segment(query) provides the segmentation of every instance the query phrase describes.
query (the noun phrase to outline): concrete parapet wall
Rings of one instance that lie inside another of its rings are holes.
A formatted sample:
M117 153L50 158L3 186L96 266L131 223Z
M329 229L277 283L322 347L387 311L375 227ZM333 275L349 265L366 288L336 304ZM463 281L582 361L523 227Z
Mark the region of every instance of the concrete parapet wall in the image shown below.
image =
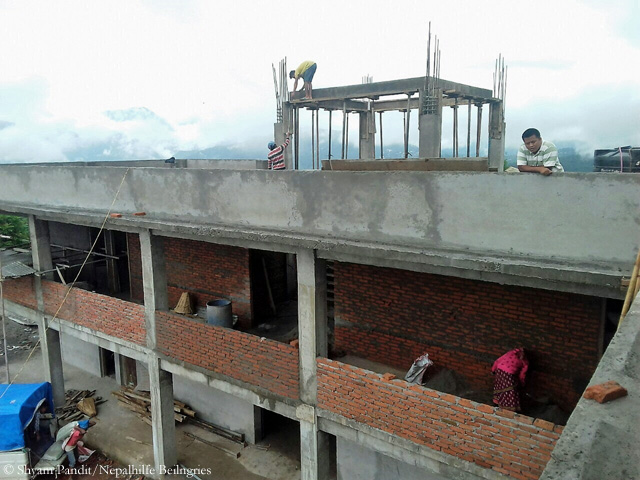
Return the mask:
M403 380L385 380L381 375L356 367L325 359L318 359L318 409L328 411L384 432L410 441L508 476L524 479L538 479L548 461L562 428L544 420L538 420L408 383Z
M628 390L628 396L603 404L598 403L594 400L582 398L573 412L552 454L550 461L540 480L589 480L612 479L640 479L640 428L640 354L640 295L638 295L625 319L604 354L589 384L596 385L609 381L615 381Z
M291 240L299 237L371 242L410 247L444 249L461 252L499 252L506 256L581 264L597 262L630 270L635 254L640 218L640 177L632 175L574 174L555 175L427 172L294 172L133 168L128 171L114 207L115 211L126 214L145 210L144 221L161 223L168 221L210 225L239 230L274 231ZM128 169L115 167L37 167L3 166L0 170L0 209L11 211L30 208L83 213L106 213Z
M298 350L290 345L225 328L205 324L200 321L169 313L156 312L159 351L171 358L266 390L279 397L285 397L297 400L299 397Z

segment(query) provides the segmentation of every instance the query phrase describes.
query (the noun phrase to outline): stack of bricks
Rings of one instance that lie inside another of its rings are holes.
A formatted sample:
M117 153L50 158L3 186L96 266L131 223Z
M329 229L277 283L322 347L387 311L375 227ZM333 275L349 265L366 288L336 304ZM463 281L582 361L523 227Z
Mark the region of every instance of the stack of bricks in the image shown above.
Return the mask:
M520 287L386 268L336 262L334 266L335 286L335 348L374 361L382 362L399 369L408 370L414 359L427 351L436 365L454 370L464 376L472 388L489 390L492 386L491 365L500 355L522 344L527 350L532 365L527 387L537 396L549 396L565 409L573 409L598 363L601 319L601 299L581 295Z
M248 389L253 385L266 390L277 396L292 399L299 399L298 358L298 350L294 346L221 327L209 325L169 313L157 312L156 317L158 324L158 350L170 358L243 382Z
M43 292L46 314L53 316L57 313L57 317L87 328L142 346L146 345L146 332L143 306L111 297L75 288L71 291L62 305L63 300L69 287L52 281L43 281Z
M164 245L169 301L170 308L175 306L183 292L189 292L194 308L204 308L208 301L218 298L224 298L232 301L233 313L239 316L239 326L249 327L253 317L251 299L251 288L249 262L249 250L244 248L176 238L164 238ZM130 233L128 238L132 299L143 302L142 271L139 237Z
M329 412L378 430L453 456L517 479L535 479L539 478L562 431L562 427L543 420L528 417L408 383L388 375L384 376L356 367L325 359L318 359L318 406L321 410Z

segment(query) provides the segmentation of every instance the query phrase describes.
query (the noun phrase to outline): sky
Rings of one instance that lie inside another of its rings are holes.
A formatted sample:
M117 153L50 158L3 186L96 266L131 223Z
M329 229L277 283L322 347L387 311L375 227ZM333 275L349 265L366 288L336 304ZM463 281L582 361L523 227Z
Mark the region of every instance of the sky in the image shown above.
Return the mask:
M506 97L507 149L519 147L522 130L536 126L546 140L573 145L583 154L592 154L594 149L640 144L640 80L637 73L640 56L640 3L636 0L540 0L536 2L456 0L446 2L395 0L296 2L245 0L219 2L204 0L48 1L0 0L0 162L19 162L112 159L167 158L176 152L221 147L240 154L266 151L266 143L272 139L276 110L272 67L285 57L290 70L309 58L318 64L313 88L358 84L366 74L380 81L422 76L426 70L428 24L440 41L442 78L491 90L496 57L501 53L508 68ZM385 143L402 141L402 117L390 115L385 122ZM326 116L321 116L321 138L328 136ZM334 136L341 132L340 115L334 115ZM452 144L451 133L444 134L443 149ZM467 136L461 133L461 152ZM357 130L349 138L357 141ZM449 121L445 112L445 132ZM409 139L417 144L416 134Z

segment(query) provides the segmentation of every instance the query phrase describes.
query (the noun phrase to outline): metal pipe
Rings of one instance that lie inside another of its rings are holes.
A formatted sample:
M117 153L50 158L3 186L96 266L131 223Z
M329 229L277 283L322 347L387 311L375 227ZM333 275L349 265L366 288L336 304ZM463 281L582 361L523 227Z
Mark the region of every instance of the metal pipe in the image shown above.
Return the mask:
M7 381L6 380L7 385L11 383L9 367L8 350L7 342L6 325L4 303L3 288L2 263L2 253L0 250L0 316L2 320L3 343L5 364ZM3 239L7 239L11 237L5 235L1 235Z
M407 124L406 111L404 111L403 114L403 133L404 153L403 155L405 159L406 159L408 155L407 136Z
M296 106L294 111L295 123L295 158L294 169L297 170L299 169L299 107Z
M453 157L458 157L458 113L457 96L454 100L454 105L452 106L453 110Z
M468 112L467 133L467 157L470 157L470 149L471 127L471 110L472 104L471 100L469 100L468 105Z
M55 244L51 244L51 247L59 248L63 250L63 251L68 250L82 253L86 254L91 253L92 255L107 258L109 259L120 260L120 257L118 256L109 255L76 248L72 247L64 246Z
M345 159L348 158L348 151L349 145L348 141L349 137L349 117L347 113L346 118L346 126L345 145Z
M383 134L382 111L379 112L379 116L380 140L380 158L382 159L384 158L383 153Z
M405 158L408 158L409 154L409 144L410 124L411 102L411 94L408 94L407 103L407 114L406 116L407 120L406 135L406 147Z
M329 122L328 143L328 159L330 160L332 156L331 152L332 134L332 110L329 110Z
M476 157L479 157L480 145L481 139L481 135L482 113L482 108L483 108L482 104L478 104L480 105L477 105L477 126L476 147Z
M347 119L346 106L346 102L343 102L343 110L342 141L342 145L341 158L345 160L345 147L346 125Z
M321 169L320 157L319 152L319 116L320 110L316 110L316 151L317 169Z
M311 110L312 115L311 118L311 148L312 170L316 169L315 168L315 120L316 114L315 116L316 111L315 110Z

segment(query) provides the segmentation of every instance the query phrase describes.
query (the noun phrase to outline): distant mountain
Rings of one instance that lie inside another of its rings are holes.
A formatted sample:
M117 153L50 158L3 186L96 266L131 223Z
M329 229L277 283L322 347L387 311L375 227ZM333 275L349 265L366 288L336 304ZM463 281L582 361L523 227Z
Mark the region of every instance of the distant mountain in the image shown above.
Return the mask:
M593 172L593 154L585 155L578 153L574 146L565 146L560 142L556 143L558 150L558 157L566 172ZM516 166L517 149L507 149L505 152L505 157L510 166Z

